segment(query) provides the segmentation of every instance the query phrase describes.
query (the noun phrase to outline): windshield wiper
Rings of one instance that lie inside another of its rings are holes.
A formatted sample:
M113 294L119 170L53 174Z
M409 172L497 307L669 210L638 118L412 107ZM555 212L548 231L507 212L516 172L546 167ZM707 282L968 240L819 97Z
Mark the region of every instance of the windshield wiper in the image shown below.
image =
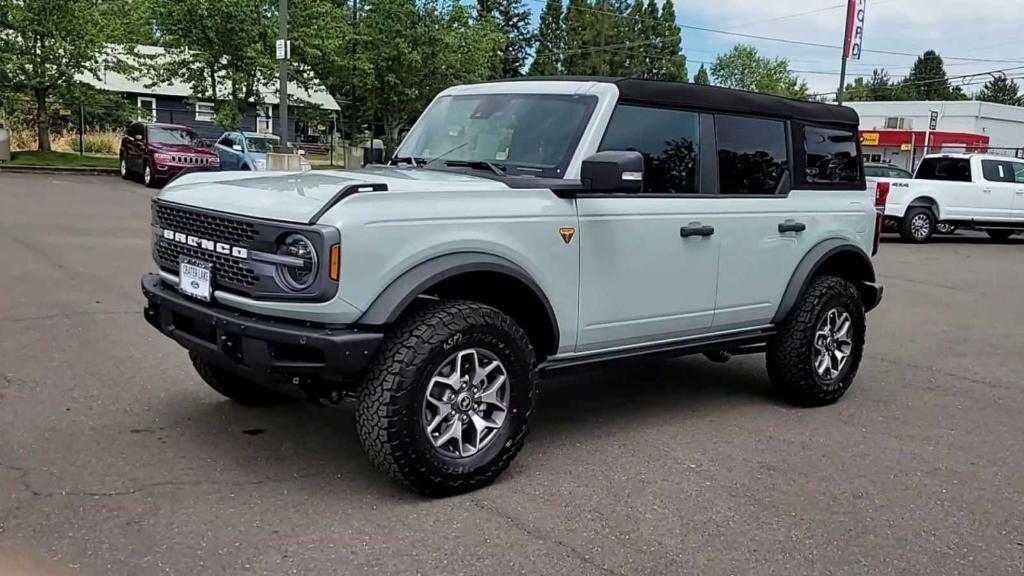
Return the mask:
M421 157L417 157L409 156L407 157L393 157L391 160L392 163L405 163L409 164L414 168L419 168L420 166L425 164L426 160Z
M505 166L504 165L485 160L449 160L444 162L446 166L462 166L479 169L487 169L499 176L506 176Z

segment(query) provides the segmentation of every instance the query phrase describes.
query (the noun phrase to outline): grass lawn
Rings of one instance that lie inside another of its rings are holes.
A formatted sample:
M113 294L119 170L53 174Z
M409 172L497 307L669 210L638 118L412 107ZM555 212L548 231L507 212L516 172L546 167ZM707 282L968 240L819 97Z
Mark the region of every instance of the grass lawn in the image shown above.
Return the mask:
M74 167L105 168L118 168L118 158L114 156L81 156L76 153L56 152L24 151L12 153L12 160L5 165L16 166Z

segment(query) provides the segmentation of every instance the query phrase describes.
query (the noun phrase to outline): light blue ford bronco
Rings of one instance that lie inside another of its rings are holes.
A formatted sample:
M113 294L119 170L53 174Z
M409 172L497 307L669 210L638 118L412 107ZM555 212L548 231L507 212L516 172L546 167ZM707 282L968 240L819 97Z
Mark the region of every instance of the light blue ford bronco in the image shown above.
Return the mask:
M355 397L358 435L370 459L387 474L425 495L445 495L472 490L497 478L522 447L541 376L607 362L699 353L721 362L736 354L765 353L769 381L782 397L800 405L824 405L838 400L852 384L865 347L865 314L882 299L870 256L877 250L878 228L872 194L866 191L855 111L845 108L696 85L625 79L532 79L453 87L440 94L413 127L388 166L300 173L199 173L182 176L164 188L152 204L153 255L159 271L142 277L148 323L186 348L198 375L216 391L242 404L269 404L296 392L318 401Z

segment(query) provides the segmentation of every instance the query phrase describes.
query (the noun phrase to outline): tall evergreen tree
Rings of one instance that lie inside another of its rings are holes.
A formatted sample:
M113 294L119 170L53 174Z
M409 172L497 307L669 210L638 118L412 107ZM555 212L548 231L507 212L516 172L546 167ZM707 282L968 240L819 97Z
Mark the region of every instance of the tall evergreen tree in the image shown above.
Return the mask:
M563 20L563 28L565 36L565 53L562 61L564 74L571 75L577 75L586 74L584 67L587 57L586 49L590 44L590 17L591 13L587 0L569 0Z
M477 0L477 16L479 20L491 19L505 38L505 57L500 72L502 77L517 77L522 76L525 64L534 42L534 37L531 25L531 14L524 0Z
M622 19L627 31L626 38L627 43L624 75L642 77L647 69L645 53L651 48L642 42L645 28L645 9L643 0L633 0L625 18Z
M706 68L704 64L701 64L700 68L695 75L693 81L695 84L706 85L710 85L711 83L709 75Z
M1022 106L1022 99L1019 93L1019 87L1017 83L1006 78L1005 75L1000 75L987 82L976 96L977 100L995 103L1018 106Z
M942 58L933 50L929 50L916 60L909 74L900 84L899 99L918 100L940 100L957 99L957 91L949 83Z
M856 78L852 84L847 84L844 90L844 98L848 101L888 101L897 99L897 92L896 87L890 79L888 73L883 69L874 69L870 80L860 77Z
M658 42L653 46L659 59L656 76L660 80L683 82L689 81L685 57L681 52L681 31L676 21L675 9L672 0L665 0L662 7L658 28Z
M657 48L660 43L661 34L660 13L656 0L647 0L639 33L638 41L642 43L643 48L642 52L646 54L642 76L646 78L655 78L661 64Z
M529 76L543 76L556 75L562 73L562 52L565 48L566 42L563 20L562 0L547 0L539 20L535 57L529 68Z

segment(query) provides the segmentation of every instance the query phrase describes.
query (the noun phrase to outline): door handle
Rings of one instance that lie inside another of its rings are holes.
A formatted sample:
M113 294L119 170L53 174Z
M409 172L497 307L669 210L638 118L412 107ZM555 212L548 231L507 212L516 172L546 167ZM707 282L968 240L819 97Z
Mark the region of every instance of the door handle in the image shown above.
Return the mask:
M982 192L987 194L992 192L992 189L990 188L986 188L982 190Z
M684 227L680 228L680 237L685 238L696 236L700 236L705 237L713 235L715 231L714 227L703 225L698 222L694 222Z
M806 230L806 224L792 220L787 220L778 225L778 229L779 233L796 232L802 232Z

